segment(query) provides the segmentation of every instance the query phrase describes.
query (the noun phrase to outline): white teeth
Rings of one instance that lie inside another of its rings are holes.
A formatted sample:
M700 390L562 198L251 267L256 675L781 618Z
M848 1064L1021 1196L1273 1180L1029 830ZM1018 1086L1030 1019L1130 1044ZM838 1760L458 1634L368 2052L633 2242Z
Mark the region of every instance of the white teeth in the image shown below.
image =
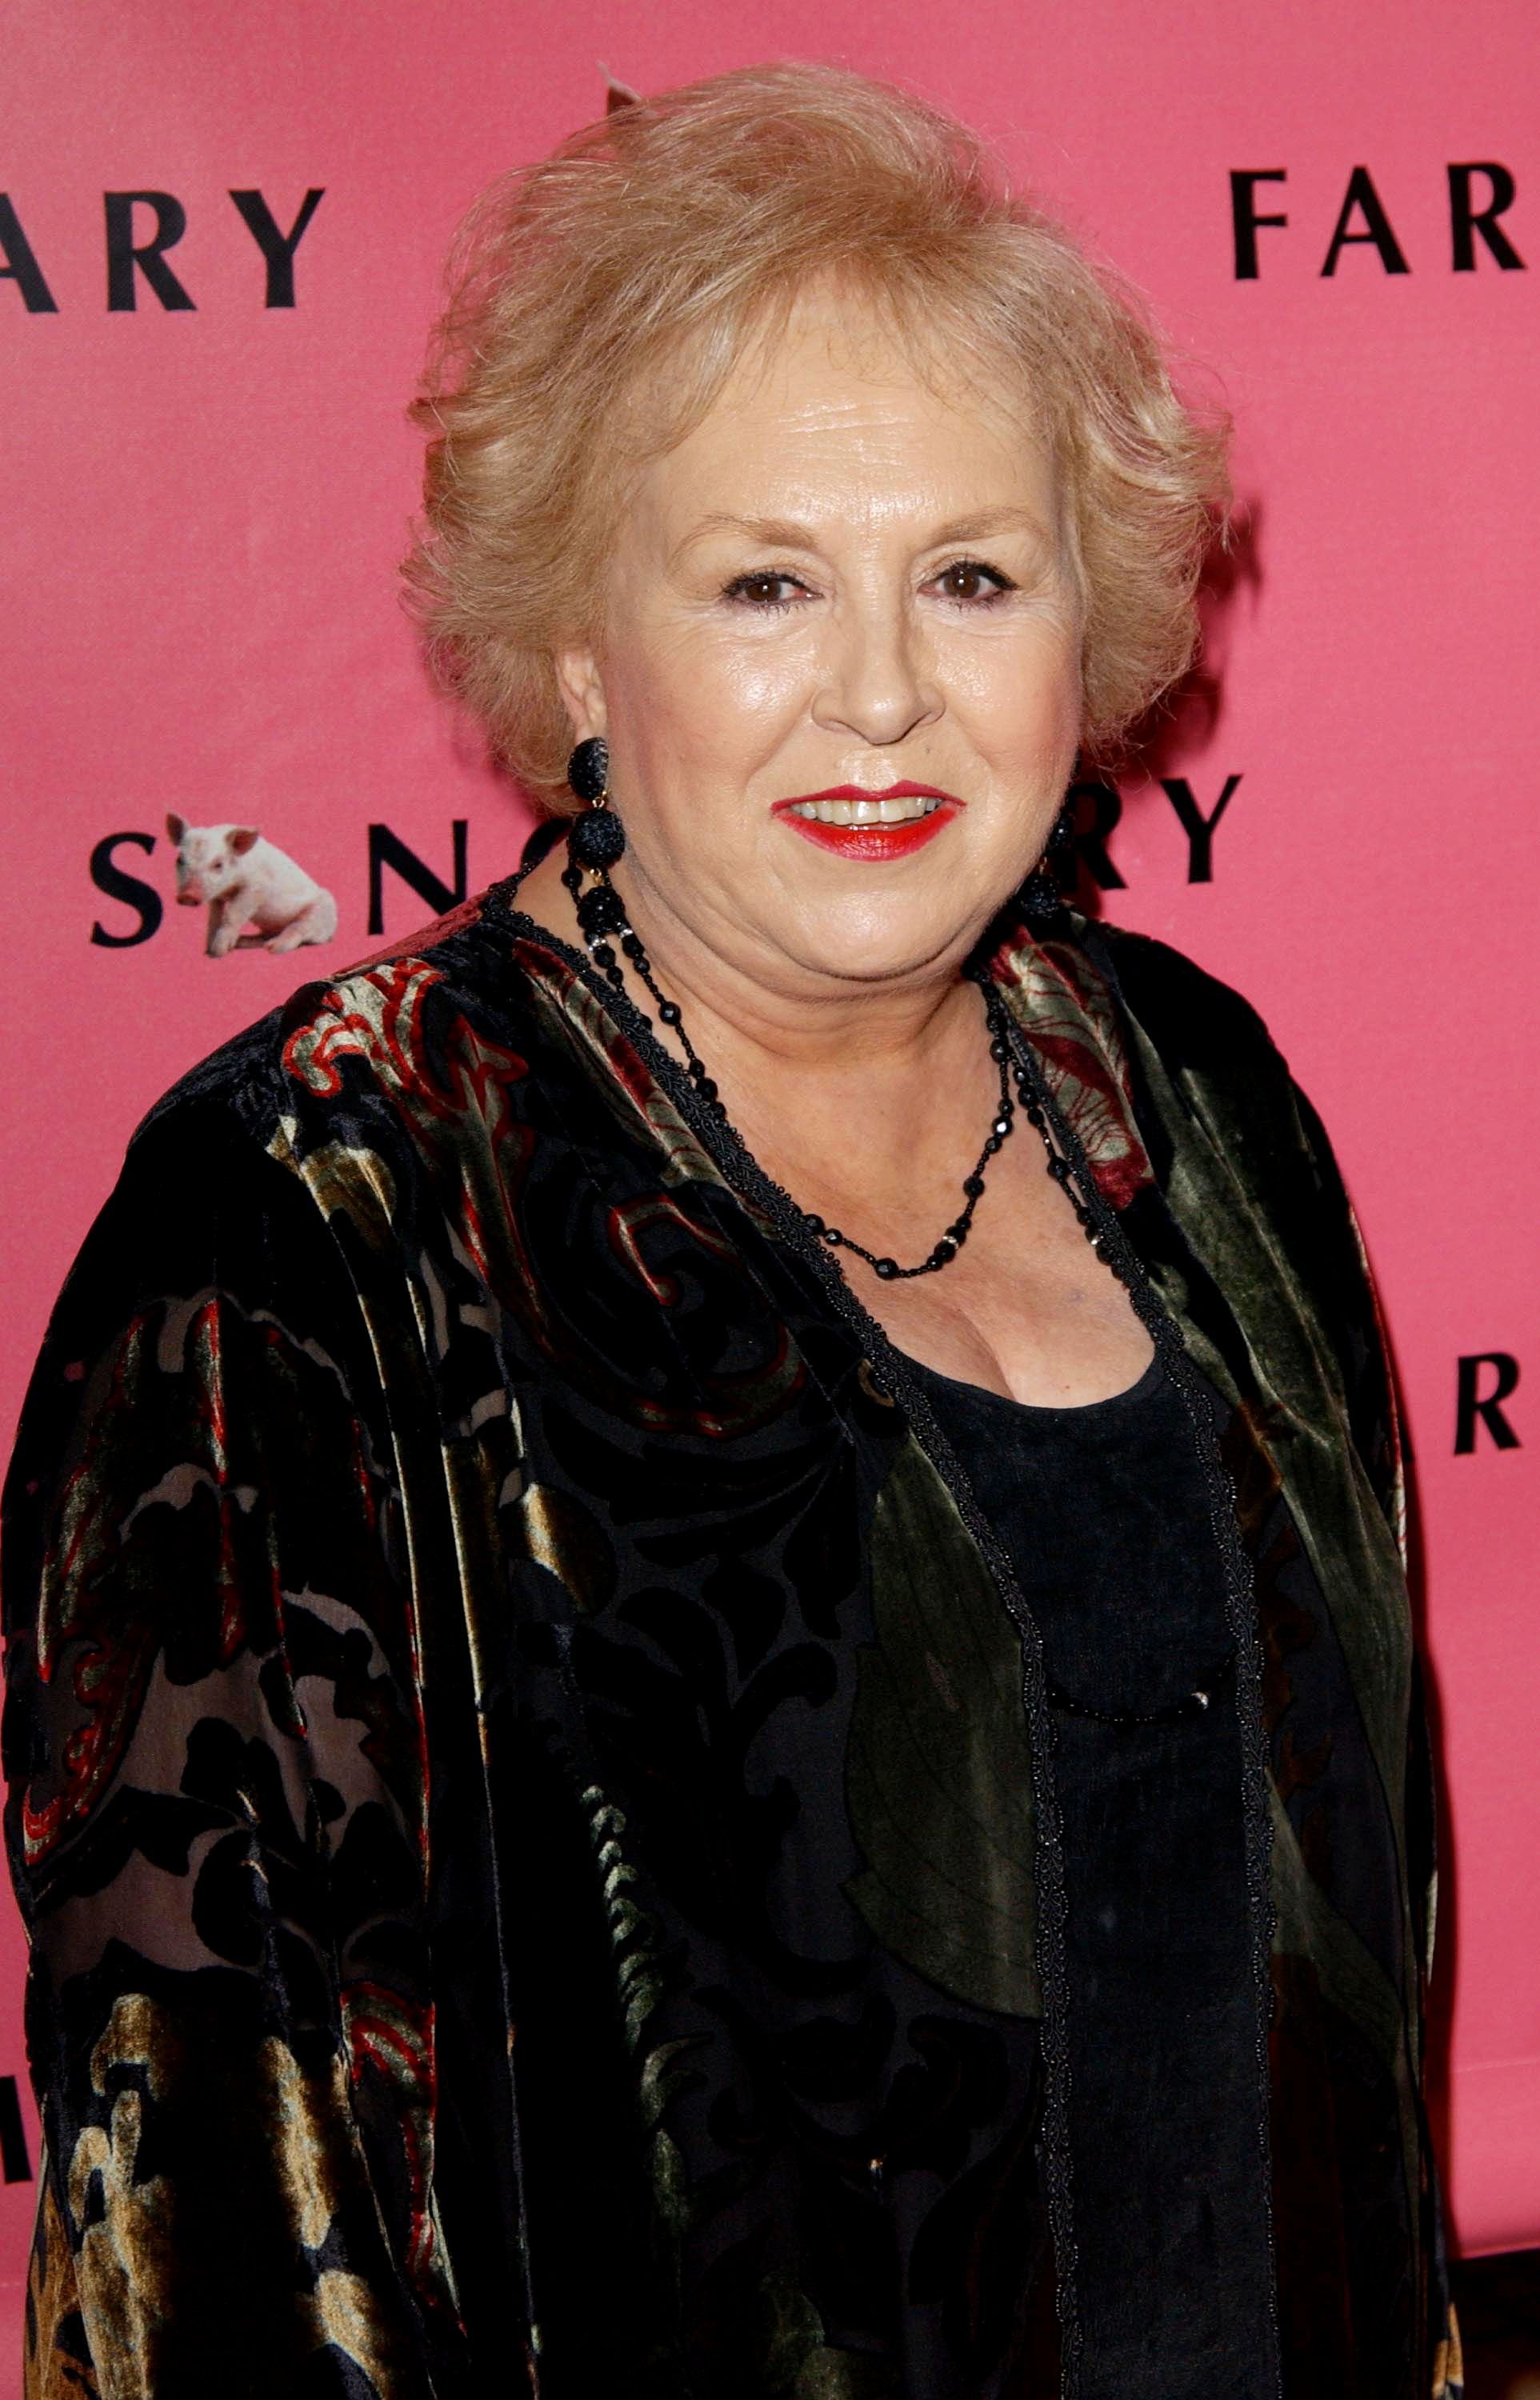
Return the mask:
M856 800L840 798L807 801L795 804L790 811L807 820L836 825L900 825L933 813L942 803L934 798L902 797Z

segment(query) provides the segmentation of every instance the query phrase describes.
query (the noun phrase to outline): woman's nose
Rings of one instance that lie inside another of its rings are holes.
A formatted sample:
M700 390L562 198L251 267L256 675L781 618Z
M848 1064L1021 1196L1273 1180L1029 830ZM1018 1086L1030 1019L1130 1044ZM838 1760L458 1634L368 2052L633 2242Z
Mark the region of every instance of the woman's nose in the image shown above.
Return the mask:
M892 744L941 714L941 696L926 666L918 632L901 607L877 605L842 610L840 622L831 623L829 644L825 655L823 683L812 711L815 722L831 730L852 732L870 743Z

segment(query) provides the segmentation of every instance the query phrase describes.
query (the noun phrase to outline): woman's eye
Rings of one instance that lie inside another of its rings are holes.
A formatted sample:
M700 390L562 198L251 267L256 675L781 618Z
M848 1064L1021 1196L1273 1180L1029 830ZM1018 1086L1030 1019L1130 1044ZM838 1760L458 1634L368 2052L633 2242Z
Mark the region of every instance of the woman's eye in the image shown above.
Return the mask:
M793 605L794 595L804 589L791 575L771 571L756 571L737 578L726 587L723 597L743 601L750 606L765 609L783 608Z
M947 598L961 602L989 601L1015 588L1008 578L979 561L962 560L945 568L937 579Z

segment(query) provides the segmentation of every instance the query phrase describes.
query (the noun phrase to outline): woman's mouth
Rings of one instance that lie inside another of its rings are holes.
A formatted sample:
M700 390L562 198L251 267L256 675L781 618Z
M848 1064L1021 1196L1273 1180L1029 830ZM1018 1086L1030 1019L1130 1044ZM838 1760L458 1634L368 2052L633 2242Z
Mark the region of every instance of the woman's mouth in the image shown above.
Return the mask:
M936 788L899 783L881 792L867 792L852 786L838 787L776 803L772 812L792 829L820 846L853 862L879 863L908 855L942 832L961 809L962 803Z

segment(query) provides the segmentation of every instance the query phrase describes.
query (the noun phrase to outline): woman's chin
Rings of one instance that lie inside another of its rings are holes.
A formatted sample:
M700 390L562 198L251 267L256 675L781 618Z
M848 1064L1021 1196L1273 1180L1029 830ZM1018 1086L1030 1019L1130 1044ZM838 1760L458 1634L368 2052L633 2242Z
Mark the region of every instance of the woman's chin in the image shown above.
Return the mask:
M829 984L882 985L920 979L942 970L952 975L993 911L987 904L965 910L960 907L958 893L939 891L880 903L871 900L806 909L777 943L790 964Z

